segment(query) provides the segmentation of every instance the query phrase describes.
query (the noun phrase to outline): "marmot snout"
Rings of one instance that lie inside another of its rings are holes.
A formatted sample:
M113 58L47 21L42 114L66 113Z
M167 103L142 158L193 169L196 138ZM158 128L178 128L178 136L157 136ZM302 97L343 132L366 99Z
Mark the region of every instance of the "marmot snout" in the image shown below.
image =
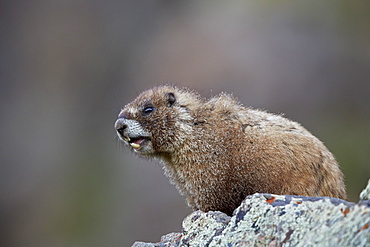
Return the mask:
M165 174L186 199L189 205L195 210L210 211L221 211L230 215L246 196L255 193L267 193L309 196L327 196L345 199L346 195L342 174L335 159L322 142L300 125L281 116L245 107L238 103L236 99L226 94L221 94L208 100L201 97L195 92L184 88L166 85L143 92L132 102L125 106L115 124L115 128L120 139L126 143L137 154L144 157L160 159L163 163Z

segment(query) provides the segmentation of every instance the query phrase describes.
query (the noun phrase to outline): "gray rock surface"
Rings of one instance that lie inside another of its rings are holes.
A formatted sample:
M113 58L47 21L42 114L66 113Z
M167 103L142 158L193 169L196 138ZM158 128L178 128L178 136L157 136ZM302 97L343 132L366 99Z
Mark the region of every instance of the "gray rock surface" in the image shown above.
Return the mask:
M220 212L209 212L195 211L184 219L182 233L173 233L164 235L159 243L149 243L137 242L132 245L136 247L185 246L304 246L370 246L370 202L369 197L370 183L361 195L367 195L360 197L365 199L356 204L335 198L323 197L310 197L283 195L259 194L249 195L234 212L232 217Z
M370 180L369 178L367 186L360 194L360 200L370 200Z

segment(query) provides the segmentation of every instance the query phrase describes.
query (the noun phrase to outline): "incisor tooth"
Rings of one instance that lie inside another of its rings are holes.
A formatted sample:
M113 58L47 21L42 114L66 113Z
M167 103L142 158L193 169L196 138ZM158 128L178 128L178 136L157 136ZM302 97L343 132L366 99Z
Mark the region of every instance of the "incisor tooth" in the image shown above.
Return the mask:
M135 148L139 148L141 146L138 144L134 143L130 143L131 146Z

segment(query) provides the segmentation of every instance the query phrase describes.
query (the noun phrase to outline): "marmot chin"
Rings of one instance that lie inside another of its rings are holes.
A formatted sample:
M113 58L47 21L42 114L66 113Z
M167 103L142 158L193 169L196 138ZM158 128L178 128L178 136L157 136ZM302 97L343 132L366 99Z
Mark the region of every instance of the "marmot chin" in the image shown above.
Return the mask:
M197 93L186 88L181 88L171 85L165 85L151 89L140 94L135 100L124 107L115 123L115 128L119 137L123 141L137 154L143 157L159 159L163 162L165 174L186 199L188 204L194 210L211 211L221 211L230 215L246 196L255 193L267 193L309 196L327 196L347 199L342 174L334 157L324 144L299 124L281 116L242 106L233 96L223 93L207 100Z

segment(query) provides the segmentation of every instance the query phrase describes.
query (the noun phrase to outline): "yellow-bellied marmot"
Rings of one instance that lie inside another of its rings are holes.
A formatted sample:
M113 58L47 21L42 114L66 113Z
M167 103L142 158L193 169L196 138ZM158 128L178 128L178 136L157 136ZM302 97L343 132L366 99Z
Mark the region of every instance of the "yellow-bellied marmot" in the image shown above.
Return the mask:
M242 106L235 98L226 94L221 94L208 100L201 97L194 91L170 85L156 87L142 93L121 111L115 125L118 136L138 155L163 161L165 174L186 199L189 205L195 210L210 211L221 211L230 215L246 196L255 193L267 193L309 196L327 196L345 199L346 195L343 176L334 157L320 141L299 124L280 116Z

